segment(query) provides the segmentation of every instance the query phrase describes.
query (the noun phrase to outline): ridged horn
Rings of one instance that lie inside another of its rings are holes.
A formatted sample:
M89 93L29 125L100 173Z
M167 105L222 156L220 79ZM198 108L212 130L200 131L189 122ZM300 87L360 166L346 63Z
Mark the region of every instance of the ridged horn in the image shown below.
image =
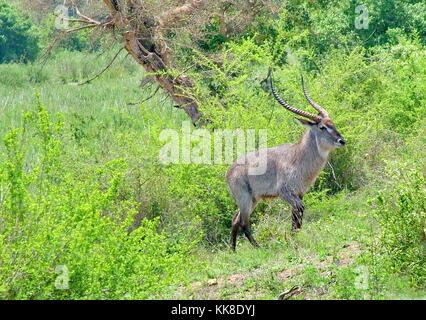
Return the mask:
M322 118L321 117L298 109L291 106L284 101L275 90L273 85L272 70L273 69L270 69L268 75L272 92L276 100L284 107L288 110L294 113L299 115L310 119L316 122L321 122Z
M322 107L314 102L310 97L305 87L304 79L303 75L301 75L301 79L303 91L306 99L320 114L322 118L328 118L329 116L327 111Z

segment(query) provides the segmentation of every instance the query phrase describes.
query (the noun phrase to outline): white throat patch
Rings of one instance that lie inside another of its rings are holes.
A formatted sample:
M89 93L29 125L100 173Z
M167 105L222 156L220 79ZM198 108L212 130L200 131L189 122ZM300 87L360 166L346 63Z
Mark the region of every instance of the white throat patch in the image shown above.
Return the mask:
M317 148L318 152L322 158L326 159L328 156L331 150L332 149L324 149L320 147L320 144L318 140L318 136L317 135L315 136Z

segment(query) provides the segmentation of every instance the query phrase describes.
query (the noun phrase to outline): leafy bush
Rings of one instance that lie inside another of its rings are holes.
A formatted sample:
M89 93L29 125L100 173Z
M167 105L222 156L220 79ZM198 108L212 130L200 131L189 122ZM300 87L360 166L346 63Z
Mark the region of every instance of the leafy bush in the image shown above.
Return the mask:
M399 299L408 293L413 297L423 299L426 280L426 233L426 195L424 171L426 166L422 160L425 156L425 150L417 146L425 144L425 127L418 129L417 137L412 137L407 144L399 148L398 156L390 155L385 161L380 183L376 188L364 188L373 198L367 202L370 208L366 214L372 217L370 229L363 240L367 249L360 255L355 264L338 272L338 284L335 289L339 297L346 299L395 298ZM364 287L354 287L355 283L360 280L364 281Z
M183 221L187 222L197 218L193 223L198 223L198 227L203 233L207 244L214 245L221 244L228 241L230 226L232 215L237 211L233 200L229 195L225 180L224 169L222 166L203 165L179 165L168 168L165 174L171 181L168 192L169 197L168 201L179 201L179 216L167 214L163 214L164 221L168 224L173 224L182 225Z
M424 141L424 128L419 134L419 139L412 140L406 150L411 158L403 161L388 160L386 173L391 182L379 193L375 202L374 216L380 227L380 233L378 239L373 246L369 257L372 264L380 271L378 277L383 274L399 274L408 280L408 284L413 287L422 288L426 282L426 233L426 194L424 170L424 164L421 160L425 155L425 150L418 150L417 142Z
M0 215L0 296L9 299L144 299L153 298L165 288L182 280L182 270L192 267L187 255L197 240L171 239L159 230L159 219L143 219L138 229L128 232L137 210L133 200L120 201L122 178L127 165L124 159L116 159L95 170L91 175L82 178L65 169L62 157L62 121L52 121L49 114L39 102L35 111L25 112L23 127L11 130L4 138L4 157L0 169L1 200Z
M413 172L408 174L409 184L400 187L397 194L393 193L391 198L383 196L378 196L378 207L376 214L382 230L379 242L382 258L386 260L388 268L393 272L399 273L409 277L411 284L418 285L421 283L426 283L426 241L425 237L426 221L426 200L425 179L418 173Z
M31 20L16 8L4 0L0 0L0 63L15 61L31 61L35 59L39 51L37 31Z

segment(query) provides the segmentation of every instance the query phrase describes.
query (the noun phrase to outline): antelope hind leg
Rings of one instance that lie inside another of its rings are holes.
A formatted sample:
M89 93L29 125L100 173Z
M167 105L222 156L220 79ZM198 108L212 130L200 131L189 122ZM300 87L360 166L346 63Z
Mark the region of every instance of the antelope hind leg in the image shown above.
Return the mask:
M249 222L248 217L247 217L243 215L240 219L240 225L245 235L250 242L254 247L260 247L259 245L253 237L250 231L249 226Z
M242 226L243 231L245 235L253 246L256 247L260 247L259 245L253 237L249 229L248 225L244 226Z
M239 212L235 214L232 220L232 224L231 241L231 246L234 251L236 250L236 242L238 233L240 226L240 212Z

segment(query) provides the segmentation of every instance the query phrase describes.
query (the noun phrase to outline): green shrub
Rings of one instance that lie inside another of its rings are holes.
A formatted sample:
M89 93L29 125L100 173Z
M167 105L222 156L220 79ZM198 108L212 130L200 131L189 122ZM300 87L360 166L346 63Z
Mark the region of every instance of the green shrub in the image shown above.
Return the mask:
M133 199L121 200L123 176L127 166L125 159L116 159L92 170L91 174L84 177L66 170L63 155L63 121L52 121L50 115L41 104L37 103L36 110L25 112L23 127L11 130L4 138L2 149L3 158L0 168L0 188L2 203L0 207L0 297L9 299L152 299L168 286L182 282L182 270L191 268L188 254L198 239L170 238L160 231L158 219L142 219L139 227L131 232L128 231L136 213L136 203Z
M203 231L204 237L208 244L215 245L221 244L228 241L230 227L233 214L236 213L236 208L233 200L229 194L226 184L223 167L210 165L195 165L180 165L170 166L165 173L167 178L171 182L168 189L169 201L179 201L179 211L174 213L174 216L168 215L163 215L164 220L169 224L171 223L181 225L185 221L187 222L193 220L195 216L198 220L199 228Z
M396 273L405 276L409 281L410 285L417 287L422 287L426 282L426 237L425 233L426 227L426 199L425 178L420 172L412 171L401 173L398 177L397 184L394 190L390 190L379 196L377 200L377 208L374 213L380 225L381 231L378 242L378 247L379 263L390 273Z
M39 40L37 35L36 28L32 23L31 20L12 5L10 5L7 1L1 0L0 3L0 63L15 61L31 61L35 59L39 51L38 40Z
M290 54L297 54L305 67L312 71L319 71L318 60L322 57L326 57L330 51L336 49L349 51L358 46L366 48L372 48L389 44L393 42L392 31L398 29L401 35L408 36L414 32L418 32L421 43L426 44L425 26L426 22L426 6L424 1L418 0L411 1L403 0L388 1L384 0L366 0L361 3L355 0L337 1L319 1L301 0L303 1L286 2L283 6L283 10L279 19L273 18L266 27L267 34L266 38L273 44L273 51L274 61L279 65L283 65ZM356 22L361 13L357 13L356 8L362 4L368 11L368 28L356 29ZM262 36L257 36L260 41L265 41L265 33L262 32Z

